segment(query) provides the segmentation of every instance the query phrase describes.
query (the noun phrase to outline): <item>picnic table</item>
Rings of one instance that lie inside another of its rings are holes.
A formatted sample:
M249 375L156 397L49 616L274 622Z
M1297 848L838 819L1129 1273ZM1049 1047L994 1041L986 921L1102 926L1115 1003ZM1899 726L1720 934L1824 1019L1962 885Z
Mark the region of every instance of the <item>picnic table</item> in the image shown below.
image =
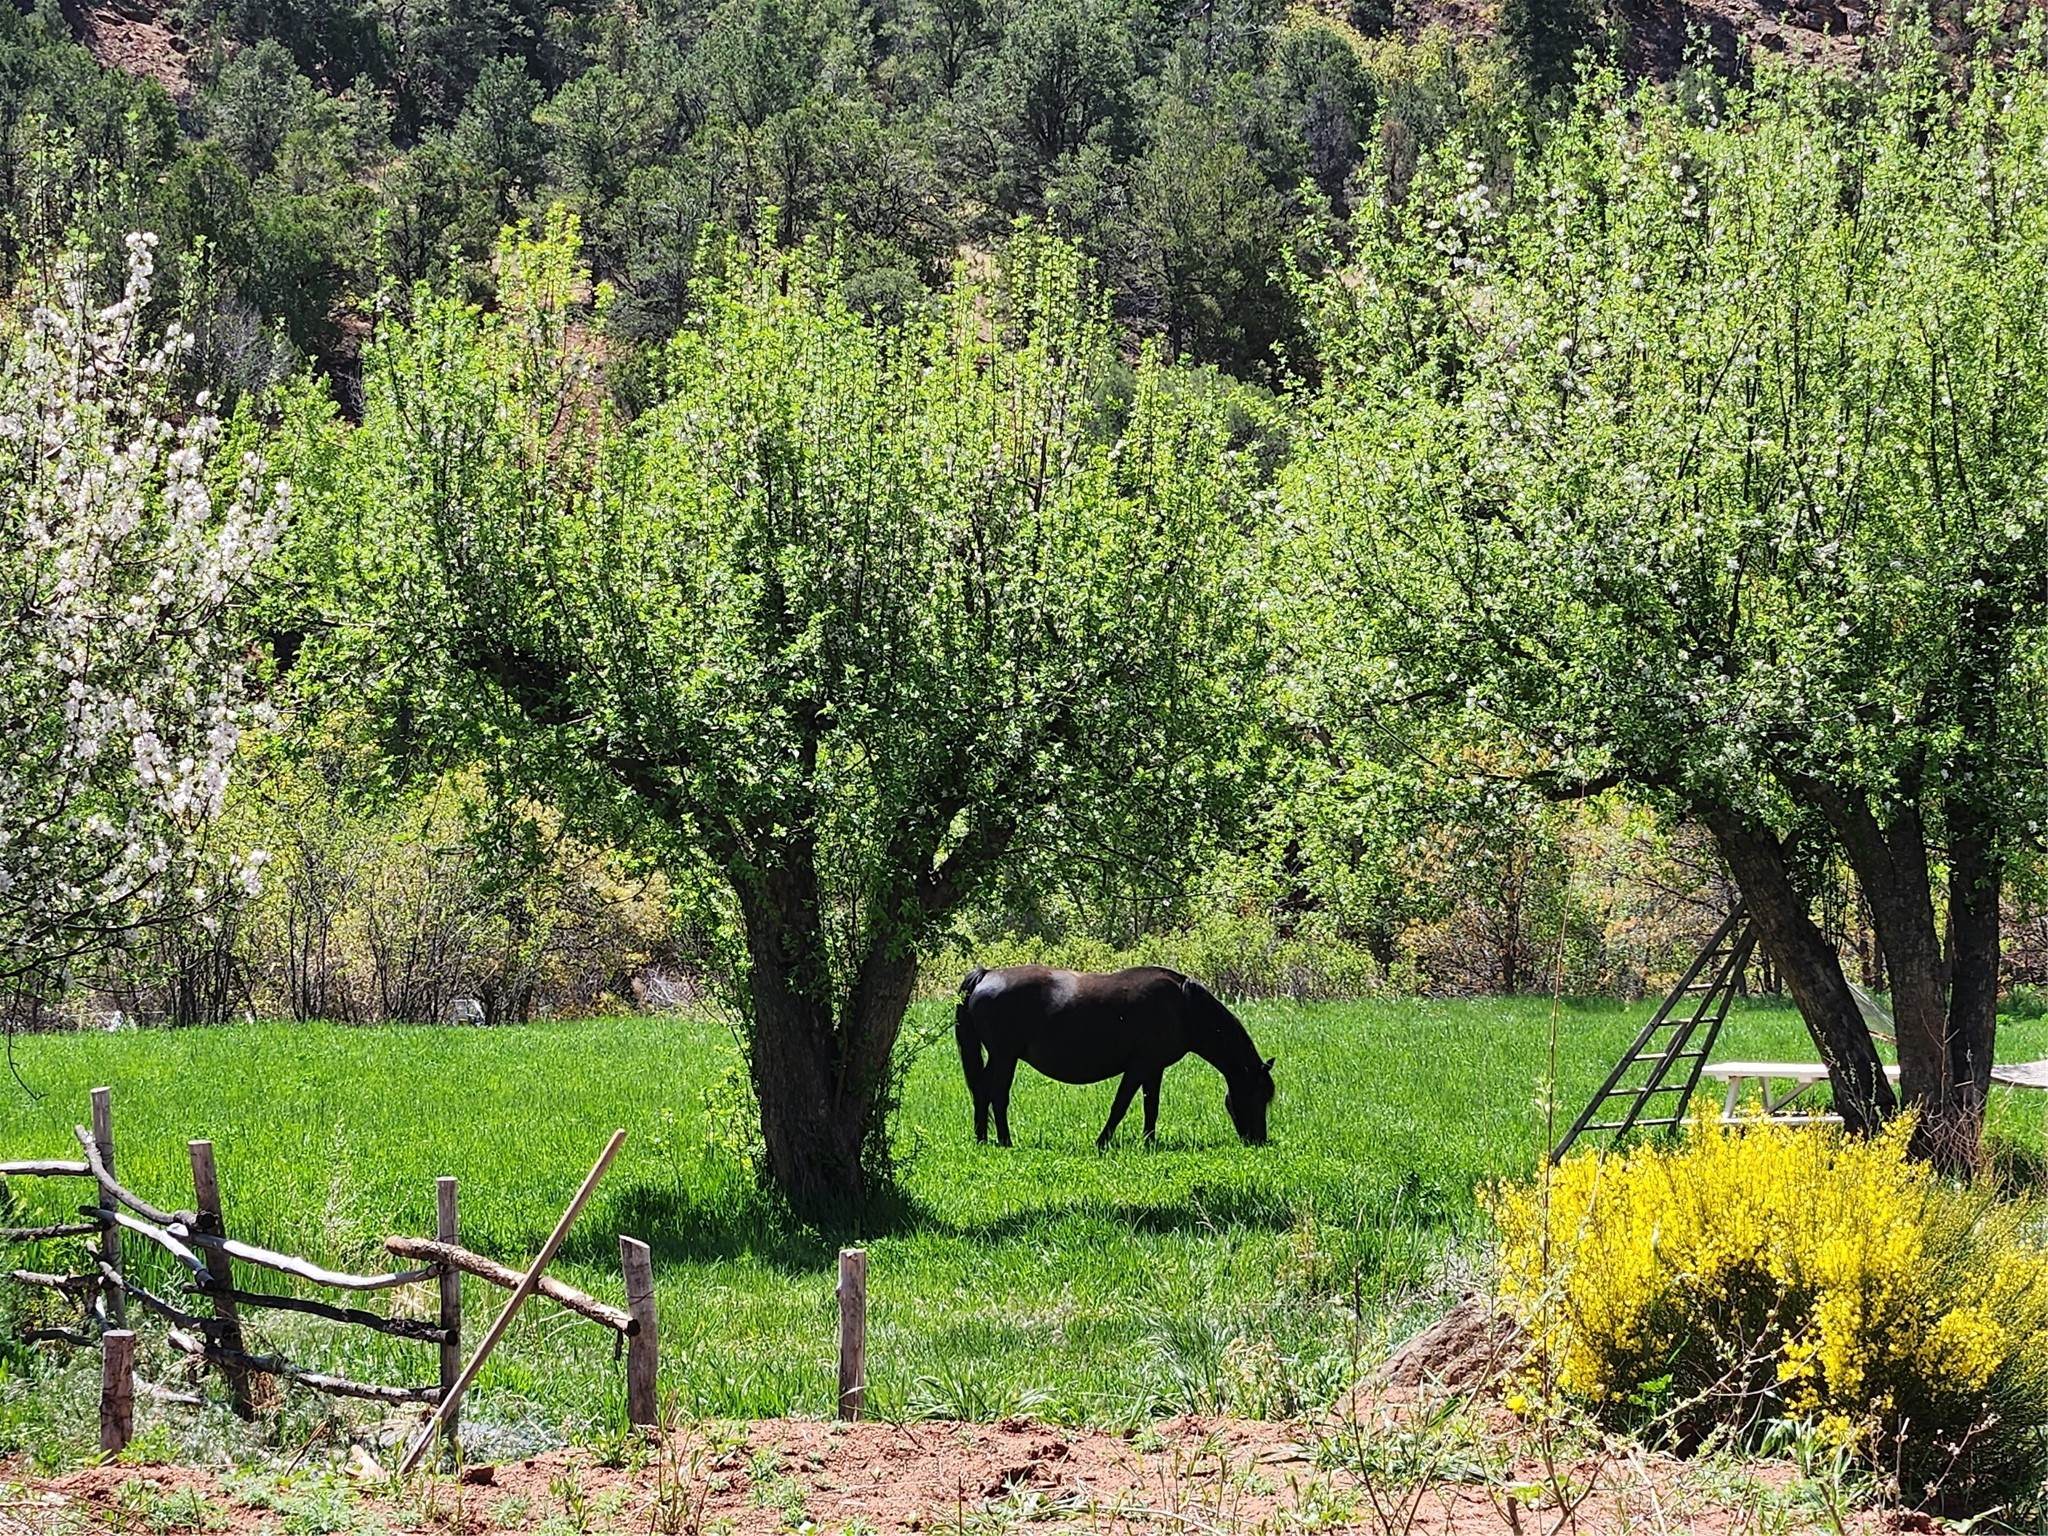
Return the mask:
M1730 1061L1706 1066L1704 1074L1728 1084L1722 1119L1735 1120L1744 1086L1754 1083L1761 1094L1764 1115L1785 1124L1841 1123L1838 1115L1799 1109L1795 1102L1818 1083L1827 1080L1828 1070L1823 1064L1762 1061ZM2048 1060L1993 1066L1990 1076L1995 1084L2048 1091ZM1894 1063L1883 1067L1889 1080L1897 1083L1901 1069ZM1780 1082L1789 1083L1789 1090L1779 1096L1773 1085Z
M1839 1115L1794 1107L1797 1101L1818 1083L1828 1080L1828 1069L1824 1064L1768 1061L1731 1061L1707 1065L1704 1074L1727 1083L1723 1120L1736 1120L1743 1087L1755 1083L1761 1095L1764 1115L1783 1124L1840 1124ZM1884 1069L1888 1078L1895 1083L1901 1074L1898 1065L1887 1064ZM1774 1083L1789 1082L1789 1091L1777 1095Z

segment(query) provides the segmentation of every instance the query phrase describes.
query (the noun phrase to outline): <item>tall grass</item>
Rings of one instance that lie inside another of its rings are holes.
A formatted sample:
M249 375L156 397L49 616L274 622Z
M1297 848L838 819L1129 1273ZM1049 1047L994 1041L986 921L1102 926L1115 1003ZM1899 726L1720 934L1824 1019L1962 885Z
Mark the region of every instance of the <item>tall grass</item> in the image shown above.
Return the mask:
M1072 1089L1021 1072L1012 1111L1016 1148L978 1147L951 1042L912 1063L895 1133L902 1196L856 1230L822 1231L790 1222L735 1161L705 1103L737 1058L723 1029L698 1017L628 1018L490 1030L258 1024L195 1031L40 1037L16 1042L20 1074L39 1096L0 1086L0 1156L67 1155L91 1085L112 1084L122 1179L167 1207L190 1201L187 1139L214 1140L233 1232L334 1264L380 1266L383 1234L432 1232L434 1176L459 1178L465 1242L516 1264L537 1248L609 1129L623 1124L631 1138L556 1265L563 1279L618 1300L617 1233L653 1244L662 1321L662 1386L696 1412L739 1417L827 1412L834 1396L832 1255L843 1242L870 1249L870 1398L879 1412L988 1418L1021 1411L1060 1421L1124 1424L1184 1408L1284 1413L1320 1406L1346 1387L1357 1360L1427 1315L1480 1239L1475 1185L1530 1170L1539 1156L1548 999L1248 1006L1245 1020L1278 1069L1272 1145L1245 1149L1230 1132L1217 1075L1193 1060L1167 1074L1158 1146L1141 1148L1130 1123L1107 1156L1092 1148L1114 1085ZM484 1371L473 1419L541 1436L620 1420L624 1385L609 1334L536 1303ZM309 1362L375 1381L431 1381L432 1349L266 1314L255 1332ZM1645 1006L1567 1003L1559 1046L1560 1105L1580 1104L1642 1019ZM1793 1015L1759 1006L1737 1012L1723 1049L1744 1056L1810 1053ZM58 1214L68 1190L16 1181L30 1209ZM2039 1142L2040 1104L2012 1101L1997 1112ZM486 1317L501 1294L470 1281L471 1317ZM937 1039L943 1010L926 1004L912 1032ZM2010 1032L2006 1056L2031 1054Z

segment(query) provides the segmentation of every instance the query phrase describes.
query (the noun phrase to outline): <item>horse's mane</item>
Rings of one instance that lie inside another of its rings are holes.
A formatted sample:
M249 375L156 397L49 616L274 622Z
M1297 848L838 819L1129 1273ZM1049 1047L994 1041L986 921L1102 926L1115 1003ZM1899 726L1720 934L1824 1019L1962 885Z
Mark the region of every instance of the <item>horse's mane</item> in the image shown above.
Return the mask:
M1182 983L1183 996L1191 1005L1189 1020L1210 1035L1219 1049L1218 1054L1229 1061L1228 1072L1250 1076L1265 1076L1264 1063L1247 1028L1232 1010L1196 979L1183 976Z

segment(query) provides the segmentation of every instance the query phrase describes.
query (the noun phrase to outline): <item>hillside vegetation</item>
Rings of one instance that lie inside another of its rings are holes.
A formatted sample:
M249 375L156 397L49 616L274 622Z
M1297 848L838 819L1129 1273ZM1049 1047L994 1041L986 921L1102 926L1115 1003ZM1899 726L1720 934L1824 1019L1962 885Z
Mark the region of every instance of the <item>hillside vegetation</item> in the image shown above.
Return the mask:
M75 236L107 252L132 228L155 229L179 263L168 287L201 322L202 372L227 393L273 385L309 359L348 385L363 338L364 307L385 285L425 279L479 292L499 227L564 202L580 214L595 275L619 290L608 333L624 352L666 338L691 312L705 241L727 234L786 247L817 235L832 243L861 312L894 319L946 282L958 251L997 251L1021 217L1049 225L1097 261L1127 329L1261 385L1315 370L1285 258L1307 229L1337 235L1378 177L1408 175L1418 151L1474 112L1496 117L1567 78L1581 46L1670 79L1690 48L1726 72L1739 46L1853 68L1848 18L1833 8L1599 6L1591 0L1515 0L1499 10L1378 0L1160 5L1154 0L679 0L644 6L600 0L328 0L306 6L235 0L95 5L22 0L0 12L0 277L11 278ZM630 397L648 386L623 359L617 383Z

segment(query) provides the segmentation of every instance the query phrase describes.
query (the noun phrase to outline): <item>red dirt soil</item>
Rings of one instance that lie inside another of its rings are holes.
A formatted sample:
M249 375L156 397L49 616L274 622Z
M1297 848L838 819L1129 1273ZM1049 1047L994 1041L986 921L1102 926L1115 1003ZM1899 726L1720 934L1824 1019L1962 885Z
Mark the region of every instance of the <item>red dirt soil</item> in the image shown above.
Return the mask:
M1355 1475L1318 1468L1312 1431L1298 1425L1184 1417L1137 1438L1006 1421L999 1425L758 1422L709 1441L684 1431L654 1464L632 1471L599 1467L585 1451L560 1452L428 1480L397 1501L365 1494L363 1514L377 1514L393 1536L414 1532L451 1536L534 1529L554 1515L599 1531L731 1532L733 1536L770 1536L808 1526L824 1531L983 1533L1029 1522L1109 1532L1170 1531L1216 1536L1279 1530L1394 1530L1462 1536L1518 1536L1524 1532L1746 1532L1760 1528L1758 1498L1791 1479L1785 1468L1761 1467L1749 1481L1692 1478L1680 1463L1637 1453L1562 1469L1574 1506L1566 1512L1534 1459L1492 1484L1441 1482L1405 1496L1382 1490L1378 1503ZM188 1488L210 1503L204 1529L239 1536L279 1531L285 1517L231 1499L216 1473L191 1468L106 1466L43 1481L0 1467L15 1486L0 1507L0 1532L74 1530L161 1530L138 1505L138 1482L159 1497L184 1497ZM1901 1528L1869 1516L1849 1520L1852 1531Z
M75 37L91 52L100 66L118 68L134 76L157 80L181 105L190 100L192 85L187 65L190 43L175 29L167 6L156 0L62 0L62 9Z

